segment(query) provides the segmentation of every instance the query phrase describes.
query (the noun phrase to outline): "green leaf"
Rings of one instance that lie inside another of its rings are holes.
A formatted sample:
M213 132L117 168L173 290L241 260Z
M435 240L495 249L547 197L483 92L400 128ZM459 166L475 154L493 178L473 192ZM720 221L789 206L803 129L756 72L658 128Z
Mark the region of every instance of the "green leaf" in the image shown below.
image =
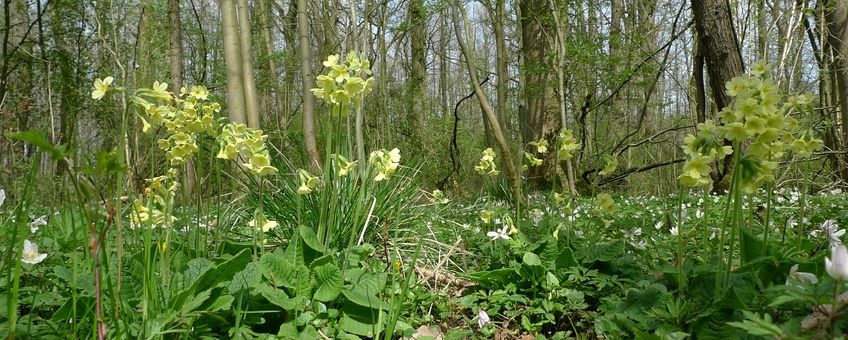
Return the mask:
M322 253L325 252L323 244L318 240L317 236L314 231L310 228L303 225L299 226L299 233L304 243L312 249Z
M556 259L556 268L560 269L561 268L566 268L573 267L579 265L575 257L571 248L567 247L562 247Z
M347 299L353 303L363 307L389 309L388 304L378 297L383 290L386 284L387 276L385 273L366 273L360 277L360 280L353 285L350 289L343 290L343 293Z
M335 263L332 255L326 255L314 261L311 266L312 272L315 279L316 287L314 298L319 301L328 302L335 300L341 292L343 287L343 277L341 271Z
M225 310L228 310L235 298L231 295L220 295L212 301L212 303L204 309L207 312L213 312Z
M181 307L191 296L209 289L223 282L230 280L237 273L245 268L251 259L251 252L244 250L231 258L207 270L201 275L197 277L190 286L186 288L174 297L170 302L170 307L176 310L181 309Z
M542 262L538 255L535 254L530 252L526 252L523 256L523 263L532 266L542 266Z
M55 146L49 142L43 133L35 130L28 130L28 131L12 133L8 135L9 139L21 141L28 143L50 154L53 160L58 160L65 157L66 151L64 146Z
M229 293L233 294L243 289L248 290L259 285L259 283L262 277L260 266L257 262L251 262L241 271L235 274L228 286Z
M342 311L341 319L339 323L340 328L344 331L350 333L367 337L374 337L374 333L378 319L378 310L371 309L353 305L347 304Z
M265 298L271 303L284 309L285 310L293 310L297 308L297 303L296 299L289 298L287 294L283 290L272 287L266 283L265 284L261 284L257 291Z
M299 272L300 274L305 268L305 266L297 266L294 260L285 257L274 253L265 253L260 259L260 266L263 276L265 277L277 287L282 286L287 288L294 289Z
M741 322L727 322L728 325L742 329L752 335L759 336L769 336L777 338L782 338L784 334L781 328L773 323L770 315L766 313L761 317L756 313L745 311L741 311L745 317L745 320Z
M495 270L485 271L481 271L459 275L482 286L491 287L496 287L506 283L512 281L516 274L514 269L510 268L500 268Z

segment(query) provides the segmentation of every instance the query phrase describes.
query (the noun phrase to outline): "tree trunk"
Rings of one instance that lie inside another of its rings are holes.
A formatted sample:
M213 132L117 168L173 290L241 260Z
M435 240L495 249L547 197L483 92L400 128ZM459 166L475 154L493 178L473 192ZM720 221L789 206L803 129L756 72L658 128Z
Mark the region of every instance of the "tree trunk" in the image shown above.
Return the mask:
M732 23L730 8L725 0L692 0L692 9L696 24L698 37L700 45L703 49L711 93L716 109L720 110L730 104L731 98L724 90L726 82L744 73L744 68L738 41ZM728 190L733 169L732 154L725 158L722 171L717 173L713 178L714 184L713 190L717 192Z
M311 47L309 42L310 30L308 23L307 0L297 0L297 8L299 47L301 66L302 89L301 93L303 102L302 108L303 116L303 130L306 147L309 159L310 166L313 171L320 169L320 157L318 152L314 121L314 98L311 90L314 86L314 77L312 69L312 64Z
M228 114L231 121L235 123L246 123L247 120L245 112L246 106L244 94L244 77L243 64L241 60L241 49L239 39L238 19L237 18L235 0L220 0L220 8L222 19L223 47L227 81Z
M255 77L253 67L253 58L251 45L250 24L250 15L246 0L237 0L239 31L239 41L244 85L243 86L247 124L251 128L256 129L260 129L260 120L258 100L256 89Z
M507 127L508 123L507 115L508 87L509 76L508 73L508 60L505 36L505 0L495 0L494 23L494 30L496 49L496 74L497 82L496 86L497 100L497 112L499 121L503 130L508 131Z
M477 75L476 66L473 52L468 48L462 35L462 30L460 26L460 17L459 12L461 9L459 3L455 2L452 5L452 16L454 29L460 50L465 59L470 81L483 112L487 119L502 155L512 190L514 202L517 207L524 201L521 190L519 175L514 163L509 144L498 122L497 117L480 85L479 78Z
M411 26L410 37L410 62L411 66L408 82L409 108L408 106L409 117L407 129L408 133L411 138L412 145L416 146L421 142L420 135L422 128L421 122L422 122L424 110L426 71L426 49L425 47L427 18L423 0L410 0L409 9L409 18Z
M521 51L524 62L525 81L524 88L524 126L521 127L522 145L542 139L546 140L549 145L555 145L556 135L560 128L557 101L554 87L549 85L550 77L553 70L547 59L554 52L551 47L551 40L547 35L555 32L554 23L548 17L551 9L546 0L520 0L522 42ZM543 188L550 185L553 174L554 153L547 153L542 165L528 169L527 178L533 182L537 187Z
M71 151L76 147L75 139L76 133L77 113L80 109L80 95L77 90L80 82L74 65L78 65L73 53L69 48L70 43L67 38L73 35L65 23L72 20L65 15L73 12L72 7L76 1L59 2L52 4L52 17L53 45L55 49L53 58L59 70L59 77L58 88L60 103L59 107L60 113L60 132L59 143ZM57 174L62 175L66 170L63 164L57 164Z
M842 137L843 141L848 141L848 50L848 21L848 2L839 0L829 0L825 6L826 10L825 17L827 33L826 37L826 41L832 55L830 67L830 73L832 74L834 86L832 90L836 96L836 104L839 109L839 116L842 127Z

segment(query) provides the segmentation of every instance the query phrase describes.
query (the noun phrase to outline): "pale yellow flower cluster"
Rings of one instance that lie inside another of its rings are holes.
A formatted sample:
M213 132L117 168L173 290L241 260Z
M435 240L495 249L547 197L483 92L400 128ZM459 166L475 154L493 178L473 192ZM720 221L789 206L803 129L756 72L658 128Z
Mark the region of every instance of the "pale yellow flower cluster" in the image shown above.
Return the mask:
M333 114L347 115L350 111L351 107L359 105L363 94L367 94L372 90L373 78L363 79L360 75L363 73L369 76L372 74L368 59L363 56L362 57L352 52L347 54L345 59L342 63L338 54L328 56L327 60L323 62L324 66L329 69L328 73L319 75L316 80L316 84L318 87L311 90L315 96L335 106L336 110L333 110Z
M241 164L244 168L259 176L271 175L277 172L276 168L270 165L270 158L265 143L267 136L263 134L261 130L252 129L240 123L238 124L228 124L223 127L219 137L220 149L216 158L232 160L239 156L241 159L246 161Z
M692 187L709 185L711 181L710 174L712 162L720 160L736 151L732 146L724 145L724 139L731 141L736 145L746 145L747 153L739 155L739 178L741 186L746 192L750 192L774 180L773 172L777 165L777 160L784 156L787 145L791 146L799 156L807 157L822 146L821 140L813 138L809 133L799 133L800 127L799 120L791 116L791 112L810 103L810 97L806 95L794 96L785 101L777 85L768 78L768 65L763 62L753 64L751 74L734 78L726 84L725 89L727 94L733 98L732 102L719 113L721 124L717 125L710 119L698 125L696 134L690 134L684 140L684 150L687 155L687 160L679 177L681 184Z
M478 164L474 167L478 174L487 174L491 176L495 176L499 174L499 173L494 162L496 155L492 148L488 148L483 151L483 154Z

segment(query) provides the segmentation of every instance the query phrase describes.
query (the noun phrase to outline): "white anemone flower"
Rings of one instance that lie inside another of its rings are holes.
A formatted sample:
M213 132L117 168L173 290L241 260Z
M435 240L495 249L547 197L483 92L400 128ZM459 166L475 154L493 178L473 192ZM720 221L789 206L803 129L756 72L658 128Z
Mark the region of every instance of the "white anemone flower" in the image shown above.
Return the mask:
M491 323L491 321L489 316L485 311L481 309L478 313L478 316L473 319L477 321L479 327L481 328Z
M47 225L46 216L47 215L44 215L40 217L29 223L29 226L32 233L36 233L39 229L40 226L44 226Z
M831 248L838 247L836 246L842 245L841 238L847 231L844 229L840 229L836 222L833 220L827 220L821 224L821 229L826 232L828 237Z
M840 245L832 249L832 253L831 258L825 258L825 268L828 274L834 279L842 281L848 281L848 248L844 245Z
M642 234L642 232L641 228L634 228L636 229L628 230L620 230L624 236L626 238L632 241L636 241L634 239Z
M504 227L499 229L495 231L490 231L485 234L493 240L493 241L496 240L500 238L501 239L510 240L511 238L508 233L508 226L504 226Z
M37 264L41 262L45 259L47 255L46 253L42 254L38 253L38 245L29 241L30 240L24 240L24 248L22 254L21 261L25 263L32 264Z
M0 207L2 207L6 198L6 193L4 189L0 189Z
M818 282L816 275L811 273L805 272L799 272L798 269L799 265L795 263L791 268L785 284L788 286L790 285L801 286L798 284L802 281L806 281L810 283L814 284Z

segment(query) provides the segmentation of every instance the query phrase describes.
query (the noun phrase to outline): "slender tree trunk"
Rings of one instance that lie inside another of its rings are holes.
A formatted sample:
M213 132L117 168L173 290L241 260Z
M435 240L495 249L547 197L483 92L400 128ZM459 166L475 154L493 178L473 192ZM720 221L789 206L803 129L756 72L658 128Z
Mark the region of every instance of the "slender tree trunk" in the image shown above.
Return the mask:
M235 123L247 123L246 108L244 93L244 77L243 64L241 60L241 49L239 40L238 23L235 0L220 0L220 7L222 19L223 45L227 82L228 111L230 120Z
M448 57L449 31L447 14L443 13L440 23L439 30L440 37L439 42L439 82L440 102L442 117L448 117L450 114L449 107L448 84L448 70L449 66Z
M309 42L310 30L308 23L307 0L297 0L297 8L299 47L301 66L302 89L301 93L303 102L302 108L303 116L303 127L304 137L310 165L313 171L320 168L320 158L317 145L314 121L314 98L311 90L314 86L314 77L312 69L312 64L311 47Z
M459 3L455 2L452 5L452 16L454 29L460 50L465 59L470 81L476 96L487 119L502 155L512 189L514 202L518 207L524 201L521 190L519 175L514 163L509 144L498 122L497 117L480 85L479 78L477 75L474 52L469 49L465 42L460 24L461 20L459 12L462 10Z
M250 15L246 0L236 0L238 16L239 32L239 41L244 85L243 86L247 125L251 128L256 129L260 129L260 118L254 71L253 68L253 58L251 45L250 24Z
M419 134L422 128L422 122L424 111L426 66L426 47L425 49L427 19L423 0L410 0L409 9L409 19L411 24L410 39L410 60L411 67L408 82L409 89L408 94L410 96L409 107L408 133L412 140L412 145L417 145L421 142Z
M503 130L508 131L507 107L509 79L508 70L508 60L505 36L505 0L495 0L494 27L496 50L496 71L497 83L496 87L497 99L497 112L499 121Z

